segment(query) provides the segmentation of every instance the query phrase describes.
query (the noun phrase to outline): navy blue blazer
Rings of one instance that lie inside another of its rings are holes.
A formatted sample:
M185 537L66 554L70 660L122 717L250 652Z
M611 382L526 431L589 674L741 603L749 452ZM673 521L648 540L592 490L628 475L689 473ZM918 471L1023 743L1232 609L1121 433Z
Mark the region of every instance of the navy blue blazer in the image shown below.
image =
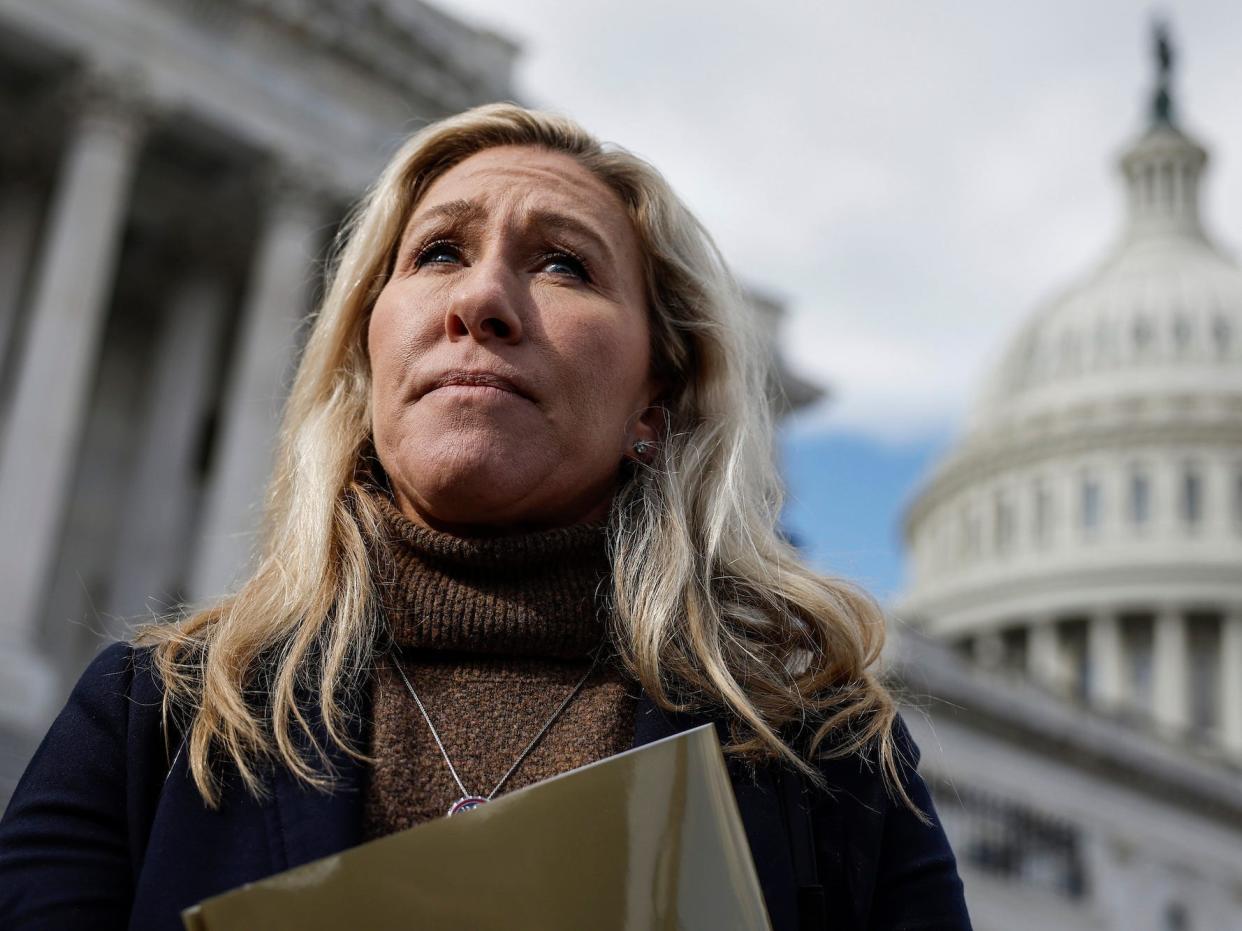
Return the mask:
M220 809L205 808L190 777L185 754L168 753L161 724L161 688L149 665L147 651L116 643L105 649L87 669L30 763L0 823L0 927L7 929L181 929L180 910L202 899L360 843L365 767L335 753L342 780L331 794L306 788L281 769L272 772L269 797L259 801L247 794L237 778L227 779ZM823 764L833 795L814 791L789 772L730 763L731 779L775 931L818 929L968 929L970 925L954 857L937 818L927 827L885 792L874 767L857 758ZM706 722L705 718L664 713L645 695L637 706L636 747ZM907 790L924 811L934 811L926 788L914 767L918 751L901 723L897 733L913 761L904 774Z

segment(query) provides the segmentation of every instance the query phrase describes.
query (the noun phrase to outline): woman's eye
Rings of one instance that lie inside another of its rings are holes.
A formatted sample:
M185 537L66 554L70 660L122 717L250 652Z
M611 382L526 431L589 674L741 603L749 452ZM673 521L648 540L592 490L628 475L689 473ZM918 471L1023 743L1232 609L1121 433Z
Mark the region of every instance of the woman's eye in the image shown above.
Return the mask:
M558 275L568 275L578 278L583 281L589 280L587 269L581 260L571 254L558 252L545 256L542 262L542 268Z
M437 264L442 265L459 263L461 257L458 249L450 243L444 242L436 242L423 247L417 254L414 261L414 268L420 268L429 264Z

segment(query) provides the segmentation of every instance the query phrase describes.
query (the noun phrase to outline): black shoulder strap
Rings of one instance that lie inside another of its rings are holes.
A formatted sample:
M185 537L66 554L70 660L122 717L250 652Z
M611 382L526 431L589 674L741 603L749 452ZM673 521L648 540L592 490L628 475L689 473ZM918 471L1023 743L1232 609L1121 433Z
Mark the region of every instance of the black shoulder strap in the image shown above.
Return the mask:
M817 868L811 809L806 794L802 774L783 766L780 777L782 802L795 872L800 931L823 931L826 927L826 907L824 891Z

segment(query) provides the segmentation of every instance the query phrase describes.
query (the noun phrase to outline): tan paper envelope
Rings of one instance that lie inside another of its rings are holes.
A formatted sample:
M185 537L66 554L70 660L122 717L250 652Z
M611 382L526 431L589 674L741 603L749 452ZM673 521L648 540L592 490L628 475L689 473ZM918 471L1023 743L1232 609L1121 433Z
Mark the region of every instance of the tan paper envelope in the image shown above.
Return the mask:
M509 929L632 931L669 928L684 931L770 931L769 919L714 727L704 726L600 761L511 793L472 811L420 825L209 899L182 913L188 931L391 929L434 929L438 931Z

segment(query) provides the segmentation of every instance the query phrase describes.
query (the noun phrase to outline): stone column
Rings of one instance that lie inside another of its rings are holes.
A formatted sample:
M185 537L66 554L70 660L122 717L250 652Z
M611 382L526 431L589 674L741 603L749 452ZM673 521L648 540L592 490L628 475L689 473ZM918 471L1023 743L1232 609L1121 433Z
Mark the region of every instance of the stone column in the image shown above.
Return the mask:
M974 660L980 667L996 670L1002 667L1005 656L1004 644L1002 634L998 631L985 631L976 635L972 645L972 652Z
M1230 605L1221 618L1220 689L1221 708L1219 717L1223 744L1235 757L1242 758L1242 606Z
M1103 709L1114 709L1120 706L1125 697L1123 662L1123 650L1119 616L1111 609L1106 608L1097 611L1088 619L1088 630L1089 696L1092 703Z
M18 367L0 460L0 548L0 588L7 602L0 618L0 713L25 715L35 727L45 723L55 683L35 648L44 590L53 563L74 460L120 243L142 121L133 102L112 94L95 93L86 100L66 144L31 291L28 326Z
M297 328L309 311L316 259L326 236L326 206L319 187L282 173L272 178L267 213L256 246L252 271L221 409L217 449L203 513L202 528L189 594L190 601L211 599L233 589L251 563L261 516L262 498L272 468L276 437L297 346Z
M4 362L16 326L21 315L23 288L34 249L42 211L42 199L36 186L24 179L7 185L0 200L0 365Z
M1033 680L1058 693L1064 689L1064 667L1059 640L1059 634L1055 618L1051 617L1034 619L1028 629L1028 642L1027 653L1028 673Z
M107 616L129 617L171 609L179 593L174 591L187 567L198 489L193 479L197 447L209 405L213 369L228 318L227 282L217 273L195 272L172 289L152 360L154 371L136 465L130 483L112 571L114 583Z
M1234 520L1233 508L1227 505L1235 491L1236 461L1231 457L1206 455L1203 462L1202 475L1202 487L1203 504L1201 521L1206 535L1222 540L1230 538Z
M1185 619L1179 609L1167 606L1159 609L1155 619L1153 651L1153 711L1157 723L1170 730L1179 731L1186 729L1189 724L1189 661L1188 634Z
M22 104L0 108L0 118L20 128L19 132L10 133L0 153L0 181L4 182L0 196L0 364L16 362L8 356L10 345L20 332L33 263L43 222L50 176L49 156L60 148L63 130L59 124L57 100L64 90L54 85L48 93L25 94ZM3 441L4 410L6 406L14 372L0 372L0 445Z

